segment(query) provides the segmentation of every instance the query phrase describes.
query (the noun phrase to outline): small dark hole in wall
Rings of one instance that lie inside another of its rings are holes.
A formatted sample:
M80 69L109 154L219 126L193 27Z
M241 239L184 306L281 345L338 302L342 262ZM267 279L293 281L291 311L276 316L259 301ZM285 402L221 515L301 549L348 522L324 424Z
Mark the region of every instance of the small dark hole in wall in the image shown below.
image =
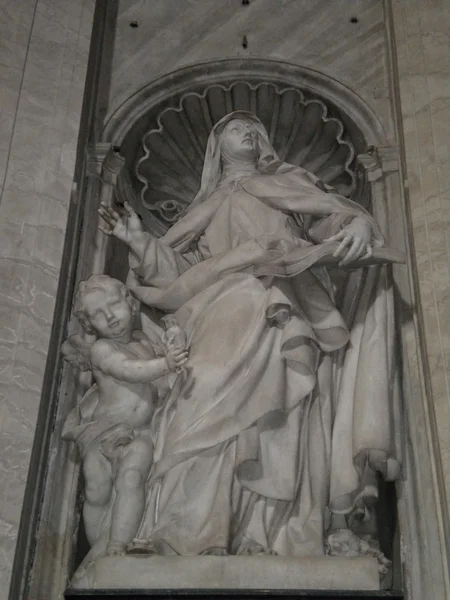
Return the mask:
M354 16L350 18L350 22L353 23L358 23L359 21L360 20L356 17Z
M246 35L245 34L242 40L242 47L245 49L249 48L248 47L248 40Z
M121 147L117 145L114 145L113 147L113 151L116 153L120 153Z
M242 5L246 6L250 4L250 0L241 0L242 4Z
M139 26L139 25L138 21L134 20L130 22L129 25L132 28L138 28Z

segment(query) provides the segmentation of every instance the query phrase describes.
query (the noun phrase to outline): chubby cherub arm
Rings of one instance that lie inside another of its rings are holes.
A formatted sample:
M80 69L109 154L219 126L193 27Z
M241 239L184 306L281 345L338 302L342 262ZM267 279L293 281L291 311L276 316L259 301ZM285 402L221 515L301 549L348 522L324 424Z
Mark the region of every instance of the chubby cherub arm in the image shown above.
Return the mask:
M93 368L98 370L121 381L132 383L142 383L151 381L165 375L183 365L187 359L187 350L183 348L169 350L166 357L147 359L132 359L123 352L114 347L111 343L105 340L98 340L91 349L91 360Z

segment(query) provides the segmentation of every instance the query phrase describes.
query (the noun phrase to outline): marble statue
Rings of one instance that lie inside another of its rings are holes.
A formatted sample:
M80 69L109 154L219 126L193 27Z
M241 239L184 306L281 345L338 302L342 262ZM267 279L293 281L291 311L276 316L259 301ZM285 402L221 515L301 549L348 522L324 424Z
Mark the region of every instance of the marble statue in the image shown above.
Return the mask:
M139 505L140 524L133 522L133 538L127 546L128 554L324 556L326 536L343 530L352 532L371 517L371 508L377 496L377 471L390 480L398 476L399 466L394 450L390 387L394 330L387 297L390 285L380 252L385 241L377 224L366 209L342 196L305 169L280 161L259 118L240 110L228 115L215 124L208 139L200 189L185 213L160 239L145 231L138 216L127 203L122 209L103 205L99 211L106 224L102 230L124 242L129 248L130 274L126 285L142 304L175 317L189 344L189 360L183 350L175 356L178 371L154 424L154 447L149 447L144 509ZM325 265L358 268L347 279L343 306L337 306L336 291ZM143 329L154 336L154 324L143 319ZM115 384L129 390L120 383L128 369L122 368ZM100 335L101 348L112 345ZM137 394L144 403L144 383Z
M158 358L147 336L140 330L132 330L136 305L124 283L105 275L95 275L79 284L75 300L74 311L86 334L95 336L94 343L88 343L79 335L72 336L64 344L62 350L66 358L84 369L92 370L95 383L82 399L79 405L69 416L65 425L63 437L76 442L82 458L85 487L83 514L86 533L92 549L100 544L106 555L124 554L127 545L135 535L144 512L145 500L145 485L153 459L153 444L151 430L152 418L158 403L158 391L154 384L155 380L182 368L188 357L185 344L165 343L166 355Z

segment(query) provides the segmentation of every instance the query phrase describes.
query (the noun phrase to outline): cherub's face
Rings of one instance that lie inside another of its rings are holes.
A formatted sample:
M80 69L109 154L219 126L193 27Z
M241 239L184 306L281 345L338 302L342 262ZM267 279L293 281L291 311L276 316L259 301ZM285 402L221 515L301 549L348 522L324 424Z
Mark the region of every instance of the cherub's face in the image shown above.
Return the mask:
M91 326L101 338L114 339L121 338L129 334L132 328L133 314L130 303L126 297L118 290L112 290L107 293L101 289L90 291L83 300L84 310Z
M255 128L251 122L241 119L233 119L227 123L223 131L221 140L223 149L229 154L243 159L256 158L258 150L257 139L257 133Z

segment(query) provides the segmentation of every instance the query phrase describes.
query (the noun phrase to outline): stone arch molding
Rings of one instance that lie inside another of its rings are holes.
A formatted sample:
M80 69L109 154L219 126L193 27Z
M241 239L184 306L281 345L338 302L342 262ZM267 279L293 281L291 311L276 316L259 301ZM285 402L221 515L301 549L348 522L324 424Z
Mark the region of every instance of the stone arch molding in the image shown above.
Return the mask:
M128 98L106 121L102 138L103 142L121 145L132 130L151 109L187 92L213 84L221 84L231 81L265 81L301 89L322 98L324 102L332 104L344 114L348 115L369 145L386 144L386 137L383 126L377 116L363 100L353 91L335 79L310 68L291 64L283 61L256 59L228 59L198 64L177 70L150 83Z
M147 85L122 104L106 123L103 142L119 149L126 163L118 181L119 194L128 199L142 217L147 227L157 235L164 233L178 218L198 190L204 153L209 130L224 115L234 110L248 110L257 114L266 127L275 148L283 160L306 168L337 189L341 194L367 205L370 195L366 182L367 162L356 160L372 147L386 144L385 132L378 118L358 95L337 81L314 70L278 61L255 59L247 60L233 59L201 64L181 69Z

